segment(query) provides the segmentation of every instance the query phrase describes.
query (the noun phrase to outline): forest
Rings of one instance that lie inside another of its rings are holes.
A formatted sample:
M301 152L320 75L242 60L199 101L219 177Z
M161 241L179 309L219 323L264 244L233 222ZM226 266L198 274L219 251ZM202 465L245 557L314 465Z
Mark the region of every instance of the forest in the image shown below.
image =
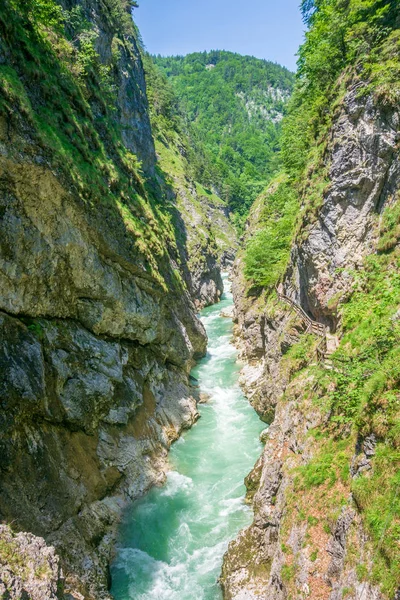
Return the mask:
M206 159L198 168L198 177L207 184L213 185L238 217L246 216L253 201L279 169L281 124L294 83L294 75L286 68L268 61L224 51L214 51L171 57L152 57L155 63L167 77L170 83L192 132Z

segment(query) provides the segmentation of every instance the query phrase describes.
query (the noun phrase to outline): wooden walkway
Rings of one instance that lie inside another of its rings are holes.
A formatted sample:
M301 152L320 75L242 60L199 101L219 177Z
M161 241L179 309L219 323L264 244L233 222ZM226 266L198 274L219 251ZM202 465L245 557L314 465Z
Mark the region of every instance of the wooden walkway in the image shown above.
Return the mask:
M307 314L294 300L282 293L276 288L279 300L289 305L291 309L295 311L298 316L302 319L306 326L306 333L312 333L322 338L321 341L316 350L316 357L317 363L323 362L327 368L333 368L330 357L335 352L339 345L338 335L330 334L328 327L323 324L313 320Z

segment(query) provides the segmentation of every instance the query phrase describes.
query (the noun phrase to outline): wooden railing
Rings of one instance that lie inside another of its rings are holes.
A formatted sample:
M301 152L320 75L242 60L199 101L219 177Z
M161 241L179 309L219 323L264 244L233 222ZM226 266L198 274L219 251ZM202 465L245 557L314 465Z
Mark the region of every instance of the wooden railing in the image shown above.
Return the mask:
M317 363L323 362L328 358L327 351L327 341L326 336L325 336L317 347L316 351L316 355Z
M327 327L321 323L315 321L310 318L307 314L299 305L286 295L282 294L277 290L278 296L280 300L291 306L293 309L307 325L307 332L315 333L321 337L326 337L327 331Z
M316 349L316 359L318 363L327 361L332 353L328 353L328 347L327 338L329 331L328 327L323 324L313 320L296 302L286 295L281 293L277 287L276 290L279 299L289 305L303 321L307 325L306 333L312 333L322 338Z

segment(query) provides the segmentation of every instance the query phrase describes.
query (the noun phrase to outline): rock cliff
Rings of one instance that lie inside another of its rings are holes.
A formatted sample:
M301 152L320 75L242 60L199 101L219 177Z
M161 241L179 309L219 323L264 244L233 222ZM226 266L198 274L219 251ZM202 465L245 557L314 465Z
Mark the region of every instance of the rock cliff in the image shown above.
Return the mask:
M212 257L198 266L195 286L187 283L188 262L197 258L176 224L183 221L175 194L158 165L151 128L142 61L127 3L109 1L18 3L6 0L0 10L0 288L0 372L0 519L30 534L17 534L16 545L26 535L27 544L37 544L31 533L54 546L63 566L66 598L108 598L108 569L115 525L126 502L133 500L162 479L166 453L173 440L196 420L197 413L188 378L192 363L206 351L206 334L196 315L195 305L216 301L220 284L219 258L210 237L199 249ZM0 572L5 597L18 597L26 572L10 584L7 572ZM199 226L208 229L212 207L201 215ZM26 588L26 598L40 597L33 583ZM48 598L63 597L50 580ZM1 548L13 534L2 532ZM55 554L49 569L58 570ZM192 226L189 200L187 226Z
M302 238L293 246L291 262L284 281L284 288L313 317L335 329L338 323L335 311L340 296L346 294L349 284L349 272L362 268L365 256L372 253L377 243L376 215L381 213L384 206L393 202L398 189L400 166L397 149L399 141L399 114L396 107L375 102L372 96L364 93L365 83L358 81L349 87L334 118L330 134L331 138L325 158L328 168L328 187L323 193L320 209L316 217L316 222L306 217L302 224Z
M399 115L397 107L383 104L370 94L360 94L360 82L350 88L336 109L324 159L329 182L316 209L303 211L280 288L314 319L327 325L343 339L339 361L318 362L316 351L321 339L306 333L307 324L271 291L252 289L244 277L243 258L236 261L234 290L236 306L238 343L245 363L241 381L251 402L264 420L270 423L264 453L247 479L248 495L254 506L254 523L231 544L225 557L221 581L226 600L266 598L276 600L308 598L336 600L340 598L363 599L394 598L400 583L397 552L383 546L390 537L396 498L388 476L396 466L395 454L385 466L388 478L383 483L378 455L388 448L388 431L366 423L378 409L379 403L359 413L362 427L353 429L344 397L358 385L351 363L358 356L354 340L361 344L364 364L360 371L364 383L372 374L365 368L368 352L354 332L355 317L345 316L361 310L359 299L372 304L378 312L363 318L375 320L380 308L372 298L370 284L359 284L358 273L367 281L369 277L368 261L384 248L388 253L378 267L383 273L378 296L386 289L384 284L398 269L398 238L385 245L381 242L385 219L398 201L400 177L397 147L399 136ZM252 237L259 227L264 202L268 204L268 194L254 205L245 237ZM384 508L384 494L390 494L390 505L377 536L371 526L373 506ZM389 302L388 321L390 330L396 322L397 291ZM375 477L386 490L373 487ZM368 332L364 325L364 341Z

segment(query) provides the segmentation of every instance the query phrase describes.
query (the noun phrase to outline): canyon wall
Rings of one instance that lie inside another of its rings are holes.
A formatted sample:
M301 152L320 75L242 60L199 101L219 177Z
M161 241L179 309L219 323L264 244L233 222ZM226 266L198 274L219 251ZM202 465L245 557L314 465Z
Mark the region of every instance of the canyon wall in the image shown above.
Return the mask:
M382 545L383 536L390 538L395 504L390 504L382 533L376 543L370 531L370 501L383 510L382 499L393 493L387 478L380 474L379 455L388 445L388 431L365 425L357 434L343 412L338 414L335 407L346 394L339 378L345 382L347 363L330 360L319 362L315 352L322 339L306 333L307 323L272 291L253 289L244 276L244 260L241 256L236 263L234 289L237 317L237 339L245 365L242 374L242 384L249 399L262 418L270 425L263 454L246 481L248 496L254 507L254 523L231 544L225 558L221 580L225 599L232 600L264 598L279 600L307 598L337 600L343 597L360 600L398 597L400 586L398 555ZM400 165L397 151L399 139L399 113L397 107L381 103L373 95L361 94L359 82L349 88L336 110L324 159L329 179L320 206L312 213L303 213L279 291L290 297L313 319L329 327L339 341L351 327L342 320L343 310L354 294L371 294L367 284L355 285L357 274L369 273L365 257L382 256L382 235L385 230L383 213L396 207L400 184ZM395 275L398 264L398 237L386 247L381 268L387 282ZM253 206L245 238L250 239L259 230L262 211L269 198L268 193ZM381 490L370 488L370 497L361 494L362 484L384 477ZM398 321L395 299L388 321L392 330ZM386 290L383 285L377 292L375 314L379 314L379 296ZM340 347L351 347L350 337L344 338ZM370 411L375 419L380 410L377 403ZM390 469L397 469L394 453ZM364 380L372 375L364 368ZM397 391L398 385L393 382L389 386ZM374 302L371 295L363 302ZM350 378L348 386L356 386Z
M116 525L124 506L163 479L167 450L183 429L191 426L198 416L189 380L190 367L206 352L206 335L195 308L218 300L221 290L220 255L211 233L200 245L188 245L187 229L215 229L216 217L230 229L223 202L216 208L208 204L194 225L190 197L180 212L175 186L159 168L151 127L142 58L126 3L106 1L27 3L21 6L7 0L0 10L0 67L2 71L0 113L0 368L2 375L0 385L0 517L34 544L32 533L57 549L63 574L55 557L50 564L31 568L45 573L52 591L34 590L29 573L19 573L17 562L1 575L0 589L16 598L24 591L29 597L109 598L109 567ZM12 533L4 531L2 550ZM196 262L197 269L189 269L188 262Z

